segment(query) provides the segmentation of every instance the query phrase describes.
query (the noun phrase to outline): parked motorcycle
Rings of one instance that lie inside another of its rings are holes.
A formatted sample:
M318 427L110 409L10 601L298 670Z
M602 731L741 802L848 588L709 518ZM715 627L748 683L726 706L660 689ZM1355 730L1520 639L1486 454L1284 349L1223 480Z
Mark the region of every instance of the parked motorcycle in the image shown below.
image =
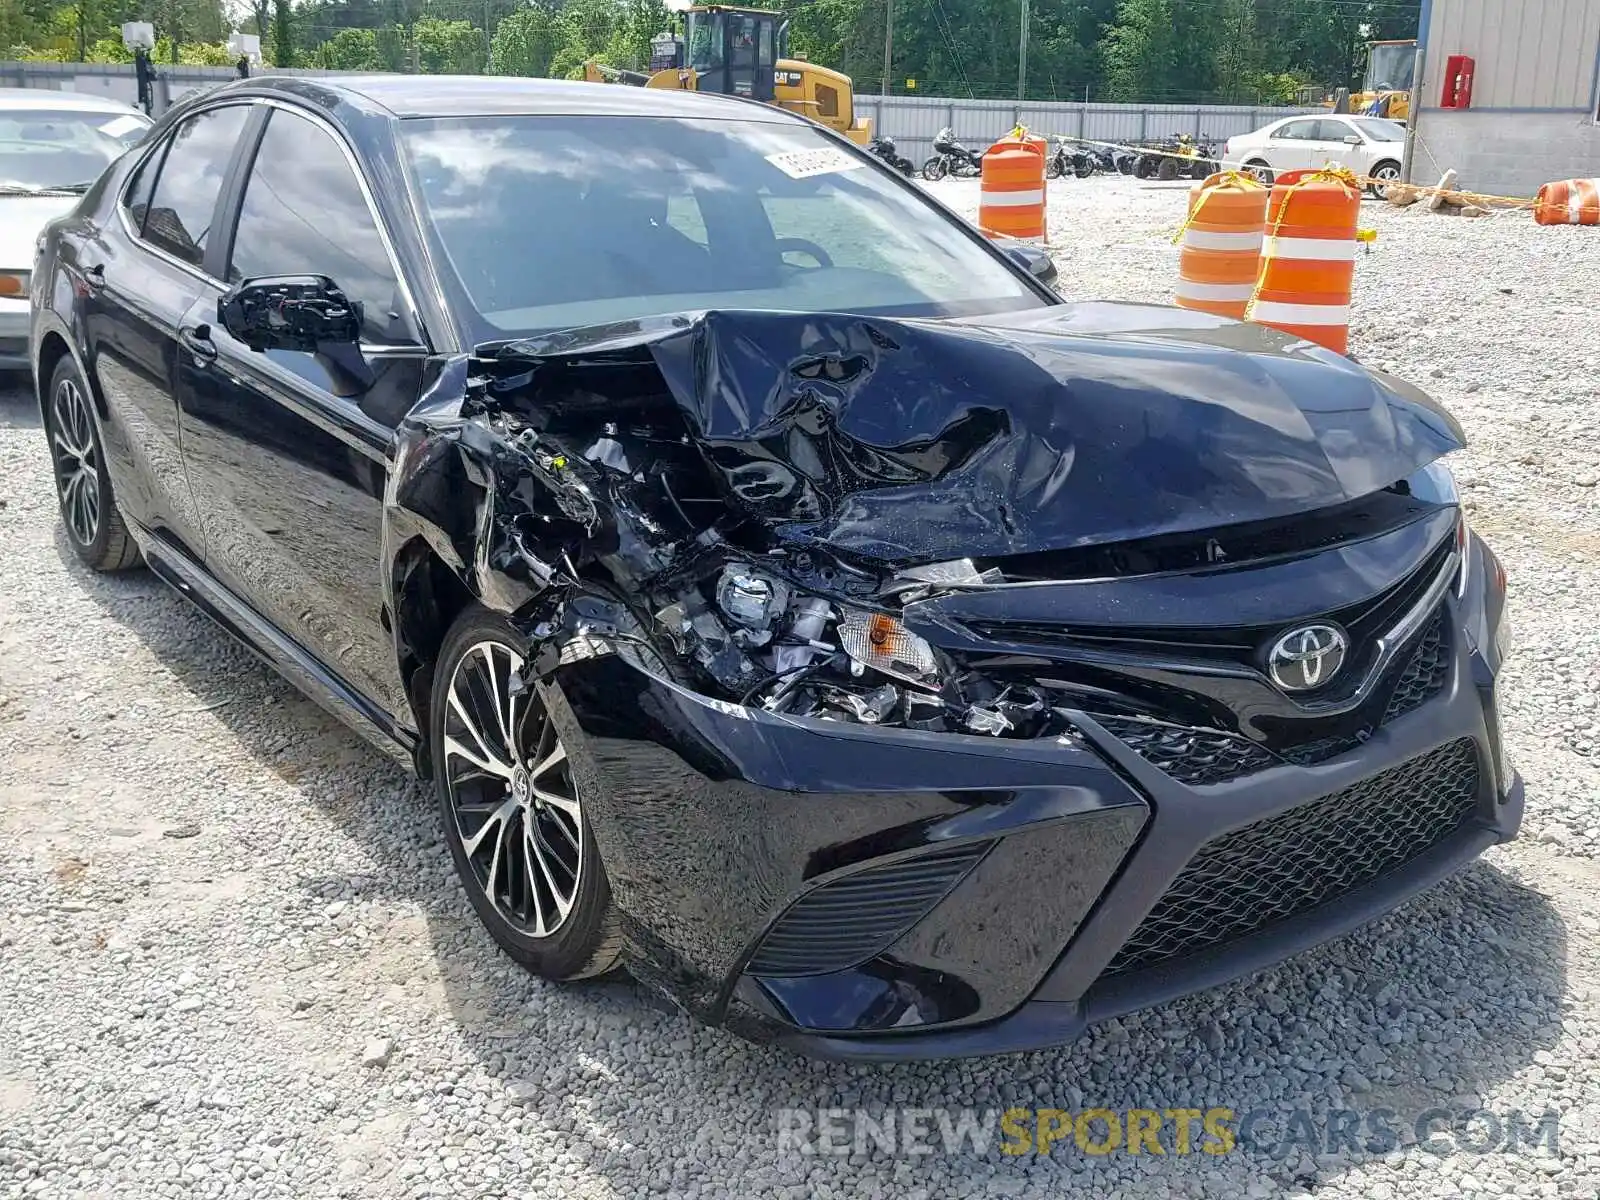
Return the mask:
M1051 179L1060 178L1069 173L1080 179L1089 177L1095 171L1095 165L1089 153L1081 146L1074 144L1070 146L1065 140L1057 138L1046 164L1046 176Z
M933 144L934 154L923 163L921 170L922 178L931 181L937 181L949 175L958 178L977 177L981 172L981 154L966 147L955 137L950 127L945 127L936 136Z
M910 160L898 154L895 142L890 137L876 137L869 142L866 148L869 152L879 157L907 177L912 177L915 171L915 164Z

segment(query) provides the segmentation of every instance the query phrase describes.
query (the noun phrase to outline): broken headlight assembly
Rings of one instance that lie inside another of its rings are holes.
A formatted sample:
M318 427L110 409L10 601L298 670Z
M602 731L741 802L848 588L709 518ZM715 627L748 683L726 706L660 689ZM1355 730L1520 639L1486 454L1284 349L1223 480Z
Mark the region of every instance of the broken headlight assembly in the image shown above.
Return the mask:
M893 611L809 592L771 570L748 561L731 561L656 612L657 625L672 639L675 648L739 703L778 714L929 731L1006 736L1036 736L1059 723L1036 688L998 683L968 671L914 632ZM969 575L968 584L989 582Z

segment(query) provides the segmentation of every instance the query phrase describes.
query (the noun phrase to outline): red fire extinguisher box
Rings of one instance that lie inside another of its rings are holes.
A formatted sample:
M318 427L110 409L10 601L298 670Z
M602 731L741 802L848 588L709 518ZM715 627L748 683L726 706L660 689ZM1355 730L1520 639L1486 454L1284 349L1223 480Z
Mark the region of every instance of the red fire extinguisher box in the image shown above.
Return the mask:
M1439 106L1444 109L1465 109L1470 108L1475 60L1464 54L1452 54L1446 58L1442 91Z

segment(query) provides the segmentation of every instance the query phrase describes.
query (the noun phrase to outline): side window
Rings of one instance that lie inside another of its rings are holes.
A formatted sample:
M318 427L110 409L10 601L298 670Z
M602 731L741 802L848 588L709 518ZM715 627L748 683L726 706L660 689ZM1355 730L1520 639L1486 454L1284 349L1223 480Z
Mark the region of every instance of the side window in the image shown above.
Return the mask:
M165 144L154 149L136 171L125 193L125 204L131 224L136 234L142 235L146 215L150 206L150 199L165 151Z
M1318 122L1319 130L1317 136L1318 140L1342 143L1345 138L1355 133L1355 129L1342 121L1325 119Z
M399 345L416 340L407 326L398 280L361 187L339 143L321 127L282 109L272 111L244 190L227 276L230 284L264 276L318 274L332 278L349 298L363 305L363 341Z
M153 245L194 266L201 266L224 176L247 119L248 106L232 105L200 112L180 124L172 136L152 191L142 226L142 237Z
M1314 140L1316 135L1316 129L1318 122L1313 120L1300 120L1291 122L1281 127L1271 136L1275 139L1296 140Z

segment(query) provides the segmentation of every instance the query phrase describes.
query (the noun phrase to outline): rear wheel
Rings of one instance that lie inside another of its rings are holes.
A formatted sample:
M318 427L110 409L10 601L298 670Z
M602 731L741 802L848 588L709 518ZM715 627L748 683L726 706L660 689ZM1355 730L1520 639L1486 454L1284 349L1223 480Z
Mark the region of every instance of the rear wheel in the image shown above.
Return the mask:
M518 680L527 646L516 630L500 617L474 604L461 614L446 636L434 674L429 730L442 829L459 877L480 920L500 947L529 971L554 981L600 975L617 965L621 947L617 913L563 742L546 704L553 693L542 685L524 688Z
M1074 161L1074 173L1076 177L1081 179L1089 177L1093 172L1093 163L1086 157L1080 157Z
M1160 160L1156 170L1156 178L1162 181L1170 181L1176 179L1179 173L1179 166L1175 158L1165 157Z
M930 181L938 181L944 178L947 173L947 166L942 155L935 155L924 162L921 169L921 174L924 179Z
M94 571L111 572L129 569L139 562L139 552L116 505L89 388L70 355L63 355L51 375L45 408L45 431L49 440L54 478L67 538L76 557Z
M1400 181L1401 169L1399 162L1385 161L1375 166L1371 172L1371 177L1375 182L1369 185L1369 191L1374 198L1381 200L1387 199L1389 185Z

